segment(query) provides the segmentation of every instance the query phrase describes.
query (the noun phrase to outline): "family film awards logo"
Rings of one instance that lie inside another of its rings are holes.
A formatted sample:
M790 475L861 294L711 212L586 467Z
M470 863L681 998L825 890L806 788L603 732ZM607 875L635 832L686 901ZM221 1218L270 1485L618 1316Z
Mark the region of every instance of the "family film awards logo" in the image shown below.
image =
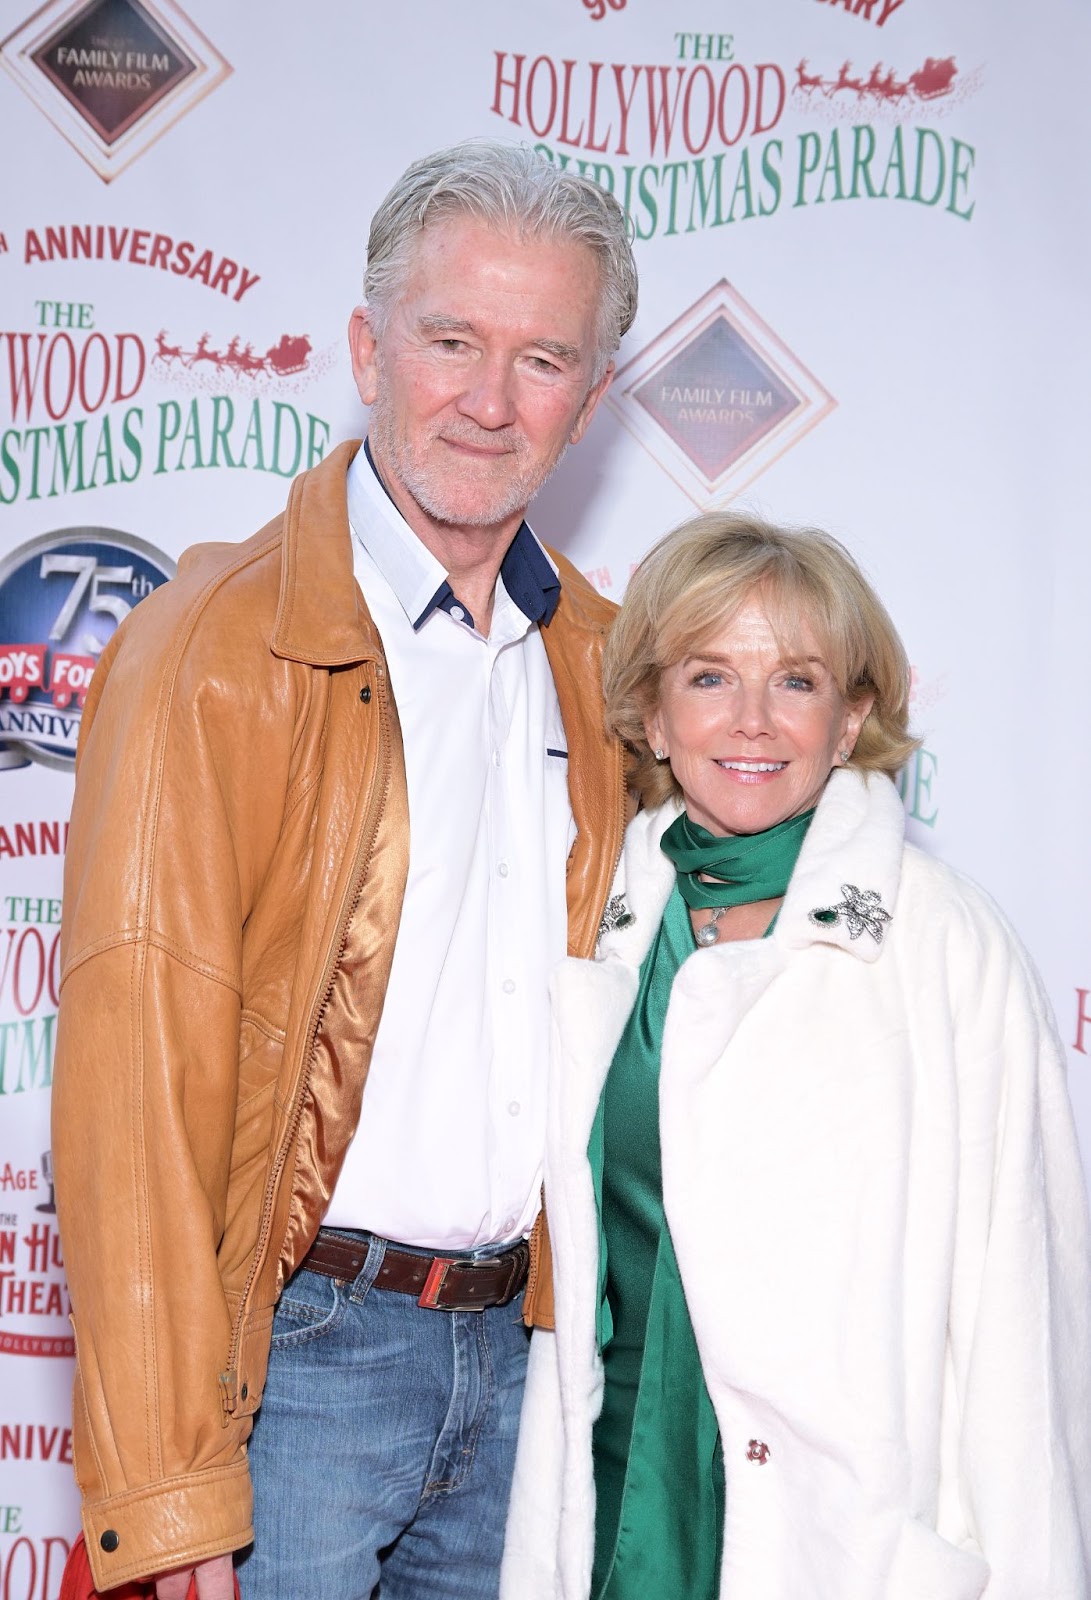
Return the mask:
M605 400L650 454L699 507L730 501L832 410L837 402L732 287L723 279L618 373Z
M106 183L112 180L163 135L165 131L230 74L231 66L172 0L51 0L0 44L0 60L28 95Z
M26 766L32 761L65 771L73 768L83 706L97 661L113 633L137 603L174 575L174 563L148 543L115 529L77 526L48 534L15 549L0 564L0 770Z

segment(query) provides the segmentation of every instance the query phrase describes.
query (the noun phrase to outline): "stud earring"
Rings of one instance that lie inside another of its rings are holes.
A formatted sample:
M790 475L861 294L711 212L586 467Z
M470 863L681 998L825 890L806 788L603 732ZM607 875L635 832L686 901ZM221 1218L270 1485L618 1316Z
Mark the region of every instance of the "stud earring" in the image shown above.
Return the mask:
M661 749L657 747L654 752L655 759L660 762L665 759L665 752Z
M840 758L843 764L847 764L850 759L852 751L848 750L842 750L840 753Z

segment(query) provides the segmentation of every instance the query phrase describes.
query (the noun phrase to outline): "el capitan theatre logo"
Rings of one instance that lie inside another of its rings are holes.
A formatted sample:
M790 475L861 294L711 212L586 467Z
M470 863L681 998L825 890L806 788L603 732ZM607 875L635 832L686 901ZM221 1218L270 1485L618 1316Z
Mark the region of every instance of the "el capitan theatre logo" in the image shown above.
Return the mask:
M173 0L50 0L0 44L0 60L33 101L105 182L111 181L232 72L229 64Z
M637 439L699 507L732 499L831 411L837 402L727 281L723 279L618 373L605 400Z

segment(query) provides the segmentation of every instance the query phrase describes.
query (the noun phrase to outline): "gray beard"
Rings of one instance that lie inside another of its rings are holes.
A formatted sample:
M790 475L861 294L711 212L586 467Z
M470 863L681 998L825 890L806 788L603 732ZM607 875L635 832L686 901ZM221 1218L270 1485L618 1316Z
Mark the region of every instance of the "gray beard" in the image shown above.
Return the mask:
M419 470L398 439L385 397L380 390L369 414L369 435L380 458L423 511L435 522L451 526L488 527L505 521L517 514L522 515L531 501L556 470L568 448L567 441L553 462L535 472L524 471L516 476L505 493L490 504L469 515L455 509L445 496L443 486L434 481L435 474L428 470Z

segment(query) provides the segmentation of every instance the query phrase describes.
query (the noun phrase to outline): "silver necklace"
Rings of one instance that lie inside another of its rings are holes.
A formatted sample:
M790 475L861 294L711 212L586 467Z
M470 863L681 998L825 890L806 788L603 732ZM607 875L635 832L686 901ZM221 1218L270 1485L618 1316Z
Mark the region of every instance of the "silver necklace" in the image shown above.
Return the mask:
M712 907L710 919L694 932L694 936L697 944L702 947L709 947L718 941L719 933L718 924L728 908L724 906Z

